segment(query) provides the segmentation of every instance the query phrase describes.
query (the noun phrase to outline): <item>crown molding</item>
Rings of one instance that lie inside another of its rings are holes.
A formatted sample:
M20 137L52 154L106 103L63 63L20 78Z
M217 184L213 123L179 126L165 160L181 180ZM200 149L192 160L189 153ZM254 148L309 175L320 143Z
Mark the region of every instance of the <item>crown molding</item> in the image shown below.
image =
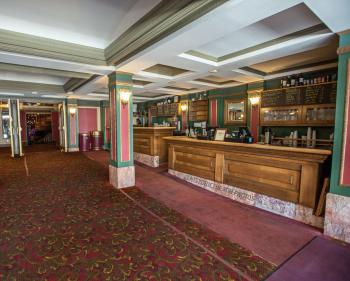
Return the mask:
M163 0L159 4L108 46L105 50L105 54L108 64L113 65L117 65L128 59L150 46L209 12L228 1L229 0L204 0L200 1L188 0L169 1Z
M21 72L35 74L39 74L56 76L61 77L76 78L87 79L91 77L91 74L83 73L78 72L61 70L45 68L28 66L22 65L3 63L0 63L0 70L5 71Z
M39 83L35 83L18 81L0 80L0 91L5 91L16 92L16 91L23 92L32 92L32 91L48 93L57 93L61 94L65 92L63 88L63 86L59 85L45 84Z
M67 92L72 92L78 89L84 85L88 83L97 77L99 76L97 75L91 75L87 78L89 79L72 78L66 82L63 86L63 89Z
M60 41L32 35L0 29L0 51L4 51L48 58L95 65L106 65L104 54L104 50L96 48Z

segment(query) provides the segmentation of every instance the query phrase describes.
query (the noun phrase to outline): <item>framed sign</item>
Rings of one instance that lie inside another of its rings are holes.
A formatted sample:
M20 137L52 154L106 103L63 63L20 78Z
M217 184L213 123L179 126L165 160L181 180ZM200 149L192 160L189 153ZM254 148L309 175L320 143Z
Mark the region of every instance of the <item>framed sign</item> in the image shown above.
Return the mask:
M350 131L350 60L348 60L347 80L346 95L345 105L344 118L344 123L343 140L342 157L341 170L340 185L345 186L350 186Z
M214 140L217 141L224 141L227 129L225 128L218 128L218 130L217 128L215 132L215 136Z

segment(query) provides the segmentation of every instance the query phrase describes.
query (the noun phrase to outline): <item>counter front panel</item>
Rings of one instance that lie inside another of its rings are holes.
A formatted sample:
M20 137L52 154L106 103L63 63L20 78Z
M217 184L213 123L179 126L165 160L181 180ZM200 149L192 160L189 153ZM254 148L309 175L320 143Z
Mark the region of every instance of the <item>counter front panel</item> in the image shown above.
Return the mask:
M196 176L205 179L237 187L283 200L303 205L312 208L316 206L320 185L322 164L331 152L323 150L286 148L280 147L276 148L259 145L224 143L212 141L203 141L181 137L166 137L169 144L169 169Z

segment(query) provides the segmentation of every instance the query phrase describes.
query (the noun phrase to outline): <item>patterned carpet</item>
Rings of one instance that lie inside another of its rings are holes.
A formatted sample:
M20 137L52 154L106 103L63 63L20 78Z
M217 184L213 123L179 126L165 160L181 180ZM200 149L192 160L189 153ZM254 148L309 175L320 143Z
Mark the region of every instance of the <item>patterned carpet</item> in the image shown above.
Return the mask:
M231 243L149 197L136 188L129 188L122 192L111 187L108 183L108 170L100 164L90 160L80 153L63 154L57 151L26 154L26 159L8 159L8 155L0 154L0 280L233 280L262 280L274 269L273 265L236 244ZM30 175L26 177L25 161Z

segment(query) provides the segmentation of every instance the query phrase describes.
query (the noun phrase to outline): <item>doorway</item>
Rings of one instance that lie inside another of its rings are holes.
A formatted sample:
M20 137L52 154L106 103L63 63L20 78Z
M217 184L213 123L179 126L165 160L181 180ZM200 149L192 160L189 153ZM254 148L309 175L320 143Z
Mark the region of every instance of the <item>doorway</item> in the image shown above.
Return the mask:
M26 120L27 140L29 145L34 144L53 144L52 131L52 117L51 113L34 112L32 113L26 113Z

